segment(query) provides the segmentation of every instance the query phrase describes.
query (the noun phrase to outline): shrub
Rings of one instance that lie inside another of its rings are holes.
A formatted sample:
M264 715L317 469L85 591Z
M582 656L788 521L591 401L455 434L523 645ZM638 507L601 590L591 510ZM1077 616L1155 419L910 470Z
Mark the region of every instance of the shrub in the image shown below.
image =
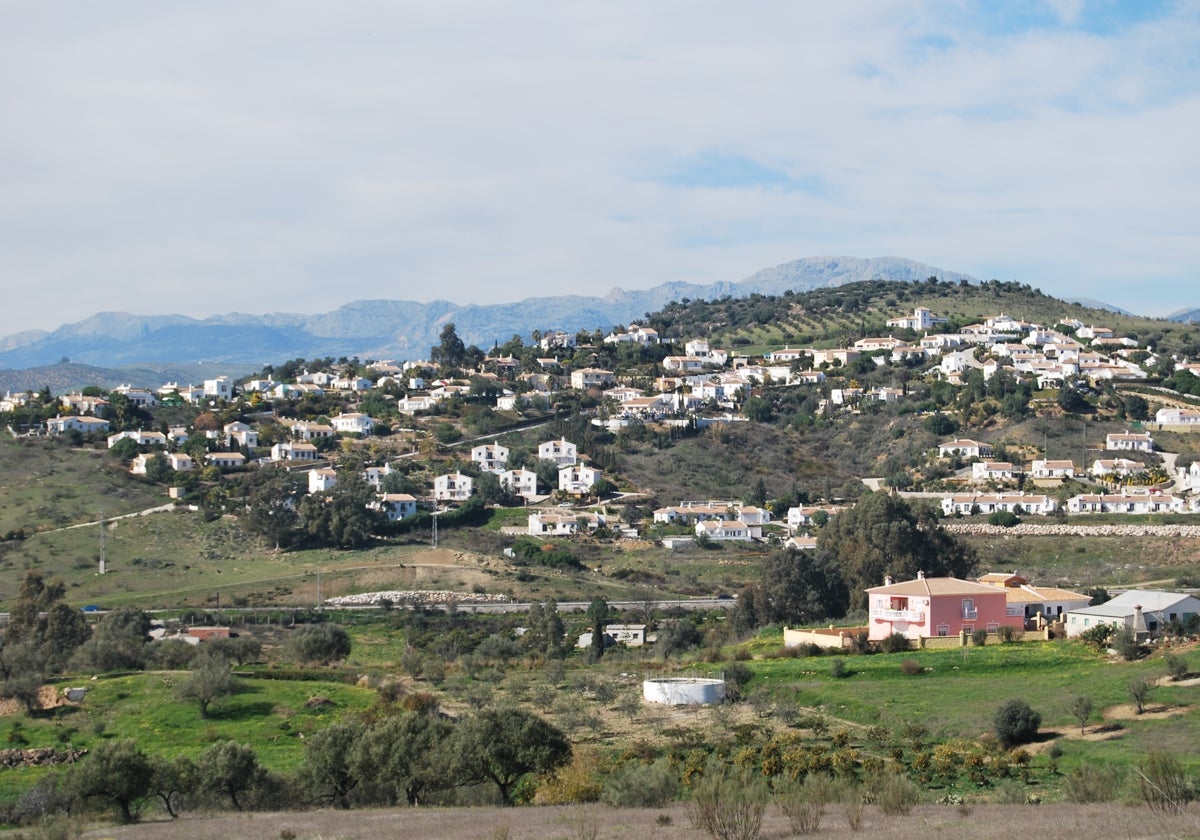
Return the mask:
M1102 765L1094 763L1084 763L1063 779L1063 791L1065 799L1069 802L1080 804L1087 804L1113 801L1117 796L1122 776L1119 769L1111 765Z
M1015 641L1017 632L1016 628L1008 625L1005 625L1000 627L997 634L1001 642L1005 644L1011 643Z
M1027 702L1021 699L1011 699L1002 705L996 712L993 718L993 729L1002 746L1009 748L1031 742L1036 737L1041 721L1041 715L1032 709Z
M645 807L662 807L674 799L678 786L678 779L667 758L661 758L654 763L649 765L633 762L627 763L609 778L603 789L601 800L607 805L620 808Z
M923 673L923 667L919 661L915 659L909 658L902 661L900 665L901 671L907 675L918 675Z
M1195 796L1195 792L1188 780L1177 758L1170 754L1156 751L1149 754L1145 762L1139 766L1137 773L1139 780L1139 791L1142 799L1154 812L1165 814L1178 814L1183 812L1188 804Z
M909 650L909 640L902 634L894 632L880 642L881 649L886 653L895 653Z
M1175 682L1186 677L1189 672L1187 662L1185 658L1179 655L1168 652L1163 656L1163 661L1168 677Z
M1131 661L1140 657L1145 653L1144 647L1138 643L1134 631L1129 626L1123 626L1116 631L1112 638L1112 646L1124 660Z
M345 658L351 652L351 643L349 635L341 626L334 624L317 624L315 625L303 625L293 630L284 645L285 654L290 661L301 663L319 663L324 664Z
M973 631L971 635L972 644L976 646L985 646L989 635L986 629L981 628Z
M1020 521L1017 515L1009 511L996 511L988 516L988 524L1008 528L1016 526Z
M889 816L907 816L919 800L919 790L912 780L902 774L893 772L886 775L881 781L875 794L875 800L882 813Z
M747 773L728 771L714 761L710 761L702 779L695 789L695 798L689 813L693 826L704 831L716 840L755 840L759 834L767 803L767 793L765 787Z
M836 679L842 679L850 676L851 672L847 665L845 660L841 658L834 658L830 664L830 675Z
M809 776L804 783L788 782L780 784L776 791L776 805L787 819L792 830L795 835L817 834L824 811L824 807L828 800L828 780L821 776ZM809 784L815 779L826 780L823 786Z
M1136 713L1140 715L1145 711L1145 707L1150 691L1150 685L1144 678L1135 678L1129 682L1127 688L1129 695L1135 706Z

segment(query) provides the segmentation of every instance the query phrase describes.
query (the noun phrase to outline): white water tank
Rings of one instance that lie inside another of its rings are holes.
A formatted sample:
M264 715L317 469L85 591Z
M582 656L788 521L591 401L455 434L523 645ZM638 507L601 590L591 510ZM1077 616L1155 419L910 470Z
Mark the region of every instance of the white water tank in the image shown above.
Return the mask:
M670 705L686 705L719 704L725 700L725 685L723 679L688 677L665 677L648 679L643 682L643 698L648 702Z

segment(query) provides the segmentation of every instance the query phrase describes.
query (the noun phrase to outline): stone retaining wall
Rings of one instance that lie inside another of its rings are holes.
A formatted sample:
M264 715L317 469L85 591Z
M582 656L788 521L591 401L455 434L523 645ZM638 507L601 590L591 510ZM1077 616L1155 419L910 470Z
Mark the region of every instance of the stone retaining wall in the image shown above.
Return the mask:
M1166 524L1162 525L1122 524L1079 525L1067 524L1037 524L1025 522L1009 527L979 523L965 523L943 522L943 528L952 533L981 536L1074 536L1113 537L1147 537L1200 539L1200 525Z

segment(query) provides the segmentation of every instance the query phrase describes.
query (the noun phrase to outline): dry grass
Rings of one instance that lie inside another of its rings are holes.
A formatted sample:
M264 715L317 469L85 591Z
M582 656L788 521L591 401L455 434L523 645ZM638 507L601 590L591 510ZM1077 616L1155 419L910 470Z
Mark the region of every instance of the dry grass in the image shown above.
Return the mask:
M496 809L418 809L308 812L304 813L227 815L92 830L82 835L93 840L163 840L185 836L192 840L273 840L286 831L294 832L295 840L456 840L494 837L498 827L506 827L509 840L544 840L577 837L580 825L598 823L597 837L696 840L704 835L691 827L683 804L664 809L612 809L590 805ZM902 840L920 837L1008 840L1013 837L1056 836L1087 836L1097 838L1171 838L1200 836L1200 807L1193 803L1181 816L1156 815L1147 808L1122 805L1062 805L980 805L965 809L947 805L925 805L915 808L909 816L885 816L874 806L865 807L860 832L852 832L842 820L825 820L818 835L829 840L865 837ZM763 838L791 837L789 822L775 807L769 808L763 824ZM671 817L669 824L659 824L663 813Z

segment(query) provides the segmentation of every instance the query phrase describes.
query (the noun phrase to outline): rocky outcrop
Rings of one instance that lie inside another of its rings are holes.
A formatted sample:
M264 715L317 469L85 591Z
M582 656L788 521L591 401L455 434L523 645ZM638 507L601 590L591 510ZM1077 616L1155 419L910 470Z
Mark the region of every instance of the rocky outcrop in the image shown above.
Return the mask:
M29 749L6 749L0 750L0 767L9 768L51 766L73 763L79 758L86 754L87 750L79 749L70 749L61 751L50 748L33 748Z
M332 606L377 606L386 601L396 605L425 605L507 603L509 599L507 595L445 591L416 590L418 591L383 591L343 596L327 599L325 603Z

